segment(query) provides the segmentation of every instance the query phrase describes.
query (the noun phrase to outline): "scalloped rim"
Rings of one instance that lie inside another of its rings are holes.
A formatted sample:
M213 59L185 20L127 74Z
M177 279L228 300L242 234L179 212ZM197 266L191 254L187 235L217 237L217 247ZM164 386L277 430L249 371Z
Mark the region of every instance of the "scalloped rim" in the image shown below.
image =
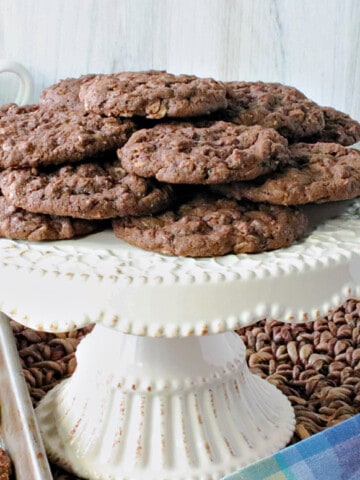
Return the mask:
M0 240L0 274L3 298L0 298L0 309L20 322L38 330L66 331L82 327L92 322L100 323L123 332L139 335L174 337L218 333L248 325L266 316L289 322L305 322L326 314L348 298L360 296L360 200L313 207L309 211L314 217L327 218L305 240L285 249L253 255L232 255L203 259L174 257L146 252L121 242L108 231L75 241L39 243L20 242L6 239ZM213 305L212 309L199 306L198 297L204 302L208 291L210 303L215 289L222 289L220 305ZM183 297L191 316L184 315L180 318L174 310L179 307ZM67 309L60 303L59 290L72 299ZM228 308L228 304L236 295L246 297L246 301L236 299L233 310ZM43 295L41 290L52 284L53 290ZM309 300L315 287L318 292L318 299ZM24 294L31 284L33 297ZM156 314L146 314L155 305ZM301 299L289 298L294 291ZM49 320L44 311L53 312ZM143 296L147 307L141 305ZM261 296L254 294L254 290L261 292ZM132 301L132 312L127 306ZM83 301L77 300L77 292Z

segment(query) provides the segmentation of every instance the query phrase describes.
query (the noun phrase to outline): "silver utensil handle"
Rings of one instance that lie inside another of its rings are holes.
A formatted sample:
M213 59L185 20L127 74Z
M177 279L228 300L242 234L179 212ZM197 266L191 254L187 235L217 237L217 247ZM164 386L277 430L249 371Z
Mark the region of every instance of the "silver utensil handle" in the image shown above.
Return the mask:
M12 460L17 480L52 480L52 476L30 397L23 375L14 337L8 317L0 312L0 398L1 414L0 435Z

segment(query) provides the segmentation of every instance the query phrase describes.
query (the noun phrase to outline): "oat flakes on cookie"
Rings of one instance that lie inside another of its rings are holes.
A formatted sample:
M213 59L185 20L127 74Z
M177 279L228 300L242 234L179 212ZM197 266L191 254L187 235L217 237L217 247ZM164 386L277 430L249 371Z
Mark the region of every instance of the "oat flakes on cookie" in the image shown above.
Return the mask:
M118 120L114 118L104 118L94 113L77 110L51 108L39 109L24 113L6 115L0 118L0 168L37 166L79 161L87 157L94 156L102 152L115 149L125 143L133 131L133 123L128 120Z
M87 235L99 231L102 227L101 222L83 220L64 217L30 213L11 205L4 197L0 195L0 237L21 240L37 241L70 239Z
M264 177L253 182L243 182L220 185L213 187L216 191L225 195L230 198L241 199L246 199L256 202L265 202L276 205L299 205L314 202L320 203L350 199L360 196L360 151L353 149L349 149L334 143L320 143L310 144L301 143L290 146L293 164L268 177Z
M61 80L57 83L46 88L40 93L39 105L43 107L64 107L72 109L83 108L83 105L79 98L80 87L87 82L95 77L95 74L86 74L88 75L83 75L77 78L68 78Z
M252 82L235 82L225 82L227 93L228 107L221 115L225 119L238 124L251 125L256 124L275 129L284 136L292 141L316 134L325 127L323 110L317 104L310 100L301 92L295 88L278 83Z
M196 257L220 256L231 253L253 253L287 247L306 234L307 220L304 214L294 208L239 202L203 193L199 193L193 198L174 209L158 215L120 218L112 221L115 235L127 242L143 249L165 254Z
M3 194L11 204L30 212L87 219L103 219L126 215L142 215L151 213L167 207L173 199L173 190L171 186L159 184L157 181L141 178L133 174L128 174L121 168L119 161L113 161L97 163L93 162L60 166L46 169L32 168L5 170L0 174L0 183Z
M248 180L272 171L286 164L289 158L288 141L274 130L258 126L247 127L219 121L204 127L199 127L189 123L178 123L160 124L152 128L139 130L132 135L130 139L122 148L118 149L118 157L126 170L144 177L154 177L161 181L170 183L201 184L210 184L240 180Z
M124 72L115 74L99 75L80 87L80 98L87 110L109 116L120 116L124 117L143 116L154 119L160 119L166 117L191 117L212 112L227 107L226 92L223 84L210 78L201 78L191 75L176 75L162 71L151 70L139 72Z

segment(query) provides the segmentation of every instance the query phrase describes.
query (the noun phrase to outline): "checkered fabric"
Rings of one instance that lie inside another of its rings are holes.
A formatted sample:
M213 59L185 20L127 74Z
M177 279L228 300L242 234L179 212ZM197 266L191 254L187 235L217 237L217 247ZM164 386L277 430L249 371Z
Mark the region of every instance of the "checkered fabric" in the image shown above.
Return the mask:
M360 414L359 414L343 422L284 449L271 456L261 460L234 473L225 477L226 480L360 480Z

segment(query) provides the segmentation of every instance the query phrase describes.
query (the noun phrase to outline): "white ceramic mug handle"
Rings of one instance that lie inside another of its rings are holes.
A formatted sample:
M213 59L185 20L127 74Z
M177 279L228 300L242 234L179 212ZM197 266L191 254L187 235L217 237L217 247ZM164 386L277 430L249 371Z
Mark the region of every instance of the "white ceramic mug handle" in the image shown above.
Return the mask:
M32 92L32 88L33 84L31 74L19 63L14 61L6 60L0 60L0 73L4 72L8 72L15 73L19 77L20 81L19 87L15 101L19 105L23 105L28 103L30 99Z

